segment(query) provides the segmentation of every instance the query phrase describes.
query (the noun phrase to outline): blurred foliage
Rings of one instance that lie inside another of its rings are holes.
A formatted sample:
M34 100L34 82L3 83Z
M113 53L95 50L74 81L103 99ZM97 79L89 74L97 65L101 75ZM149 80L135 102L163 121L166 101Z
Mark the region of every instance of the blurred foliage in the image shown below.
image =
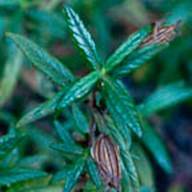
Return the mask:
M192 0L186 0L155 0L91 0L87 1L69 0L0 0L0 59L1 63L0 74L0 191L11 192L37 192L100 191L104 191L104 186L96 165L90 154L90 125L93 118L97 125L97 132L109 135L119 147L121 158L122 177L121 181L122 191L164 191L158 187L161 182L157 178L159 167L169 176L175 174L174 159L170 157L170 142L163 137L161 124L165 123L171 119L173 111L178 109L178 105L183 103L191 108L192 88L192 34ZM144 39L152 33L152 27L151 23L164 18L164 24L170 26L180 21L177 38L167 44L153 44L149 46L139 47ZM184 191L191 188L187 184L178 182L166 187L166 191ZM90 102L95 95L97 110L90 108ZM74 49L71 39L75 45Z

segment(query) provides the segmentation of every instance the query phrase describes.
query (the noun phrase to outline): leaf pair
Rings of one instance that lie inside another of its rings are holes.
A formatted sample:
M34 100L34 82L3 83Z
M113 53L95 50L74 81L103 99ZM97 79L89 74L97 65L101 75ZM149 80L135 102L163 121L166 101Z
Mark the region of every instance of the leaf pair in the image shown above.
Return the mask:
M104 71L110 71L118 64L129 54L135 49L136 49L149 32L149 30L143 29L138 32L134 34L111 56L103 67L105 68L101 69L101 60L98 56L95 45L90 35L86 29L76 13L72 9L67 7L65 11L67 16L67 21L70 29L77 44L86 56L92 67L95 71L91 73L79 80L80 81L75 82L75 78L69 70L59 61L50 55L41 48L34 43L27 39L19 35L7 33L7 36L13 40L21 49L29 59L33 63L35 67L44 73L56 83L62 86L67 84L67 88L61 91L49 101L41 105L22 118L18 125L19 126L26 124L43 117L52 113L57 109L59 110L71 105L71 103L82 98L88 93L89 93L98 80L102 77Z

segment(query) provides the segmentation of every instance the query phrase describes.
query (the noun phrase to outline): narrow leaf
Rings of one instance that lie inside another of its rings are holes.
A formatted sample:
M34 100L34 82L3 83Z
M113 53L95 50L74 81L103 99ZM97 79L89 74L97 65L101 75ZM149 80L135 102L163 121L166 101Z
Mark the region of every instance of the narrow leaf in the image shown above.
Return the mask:
M76 183L77 183L78 179L80 176L84 168L85 163L85 159L83 158L82 158L78 160L74 166L73 171L72 169L69 175L66 180L63 192L71 192Z
M123 84L119 81L115 81L111 79L107 79L104 83L104 89L107 105L108 109L117 125L119 121L120 122L124 124L124 128L129 127L127 128L131 128L139 137L142 135L141 123L139 115L135 106L132 99Z
M31 111L27 113L24 117L21 118L17 124L17 127L21 127L25 125L33 122L37 120L53 113L54 113L57 108L59 102L64 94L64 91L61 91L48 101L40 105Z
M113 71L114 76L123 76L128 74L134 71L139 68L153 57L162 50L168 46L164 45L159 45L154 44L141 48L138 49L134 52L126 59L125 60L122 64L122 65L117 68Z
M6 152L8 152L15 148L18 144L20 142L21 142L24 136L25 135L18 135L14 133L10 133L8 134L0 137L0 157Z
M69 81L73 80L74 78L70 71L59 61L55 58L51 56L44 50L36 44L30 40L22 36L17 34L7 33L7 36L13 40L20 49L24 52L27 57L34 65L34 66L42 72L44 73L54 81L59 84L62 85Z
M83 150L80 146L76 145L62 144L51 144L50 148L51 146L51 148L56 150L64 154L69 155L81 155L83 151Z
M147 148L152 154L161 167L167 172L170 173L172 172L172 167L171 163L170 158L166 149L163 142L153 128L151 127L146 123L144 123L143 130L143 135L142 140L144 144Z
M128 174L130 178L130 182L135 192L139 192L140 184L138 174L136 169L135 164L131 155L129 151L128 150L126 151L122 151L121 153L121 157L123 161L124 167Z
M88 121L86 117L83 113L79 108L77 105L73 104L72 107L72 112L75 124L78 130L82 133L88 133L89 125Z
M136 168L137 168L138 175L142 186L149 187L150 189L154 189L154 178L153 173L152 166L148 158L147 157L146 153L144 151L141 147L141 146L135 143L132 147L131 153L136 157L134 160Z
M60 103L59 104L59 108L64 108L73 102L79 99L80 99L90 92L93 87L99 79L100 77L100 76L99 72L95 71L96 72L93 72L84 77L75 83L74 84L68 91L62 99Z
M15 168L11 170L8 170L1 172L0 177L0 185L8 185L19 182L24 181L31 180L31 179L43 177L47 176L48 175L44 172L36 170L16 168Z
M72 33L74 39L77 45L84 53L87 59L91 64L93 69L98 69L101 63L97 53L95 44L91 37L90 33L87 30L84 26L83 22L80 20L79 16L75 13L73 9L69 7L66 7L65 10L67 17L67 22L70 29Z
M60 121L55 121L54 124L55 129L57 133L63 142L64 143L72 145L74 144L74 140L73 139L69 133L69 132L64 125L59 122Z
M87 164L87 168L90 176L95 185L96 185L96 186L98 190L100 188L102 184L100 176L99 171L97 168L96 164L94 162L91 158L88 158L86 164Z
M44 34L46 33L50 33L53 37L55 37L63 39L66 37L66 23L63 19L63 16L54 12L50 11L46 11L41 9L42 10L35 9L31 9L33 10L28 10L26 14L39 25L33 27L38 30Z
M20 52L18 51L16 52L12 53L12 54L5 65L4 74L3 72L3 77L0 84L0 106L4 104L10 97L13 91L17 81L18 77L22 62L22 56Z
M105 68L106 71L110 71L111 70L116 66L122 62L132 51L136 49L149 33L150 31L150 27L145 27L140 30L134 33L129 37L127 41L122 44L115 52L107 61Z
M57 183L58 182L65 181L68 176L70 175L71 171L71 169L74 167L70 165L68 165L66 166L61 170L56 173L55 174L52 179L52 183Z
M184 82L180 81L181 82L174 83L160 88L156 91L143 102L139 107L142 113L146 116L161 110L174 105L178 103L180 103L190 98L192 98L192 88L187 86Z

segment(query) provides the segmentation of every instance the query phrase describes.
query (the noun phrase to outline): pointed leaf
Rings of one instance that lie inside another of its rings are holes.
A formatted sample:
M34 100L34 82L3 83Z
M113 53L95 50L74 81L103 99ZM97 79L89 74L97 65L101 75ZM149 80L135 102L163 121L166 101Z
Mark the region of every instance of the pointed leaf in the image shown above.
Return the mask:
M57 133L62 140L64 142L62 143L71 144L73 145L74 144L74 140L73 139L69 133L69 132L64 125L59 122L60 121L56 121L54 122L54 126L55 128Z
M50 148L51 146L51 148L56 150L64 154L69 155L81 155L83 151L83 150L80 146L76 145L62 144L51 144Z
M44 172L36 170L16 168L15 168L11 170L8 170L1 172L0 177L0 185L8 185L19 182L24 181L31 180L31 179L43 177L47 176L48 175Z
M75 13L73 9L69 7L65 7L65 12L67 16L67 22L70 29L72 33L74 39L77 45L84 53L87 59L91 64L93 69L98 69L101 63L97 53L95 44L91 37L90 33L88 32L84 26L83 22L80 20L79 16Z
M7 33L7 36L13 40L16 44L25 54L28 58L34 65L34 66L42 72L44 73L54 81L59 84L62 85L69 81L73 80L74 78L70 71L59 61L55 58L49 55L46 51L30 40L22 36L17 34Z
M136 169L135 164L131 155L129 151L127 150L128 151L123 151L121 152L121 156L123 164L124 169L122 169L128 173L125 173L125 175L129 175L130 179L130 182L133 188L134 192L139 192L140 186L140 184L138 174Z
M137 169L138 175L142 186L149 187L147 188L154 189L154 179L152 166L148 158L147 159L147 155L141 147L141 146L136 143L132 146L131 152L136 158L134 159L135 165Z
M123 76L128 74L134 71L140 67L148 61L158 53L162 50L168 46L164 45L159 45L154 44L141 48L139 48L128 57L122 64L122 65L115 69L113 73L115 77L119 76Z
M43 9L39 10L40 9L31 9L33 10L28 10L26 14L39 25L33 27L39 30L37 31L43 32L43 36L45 33L49 33L54 37L55 37L63 39L66 37L66 23L63 19L63 16L55 12L51 11L47 11Z
M79 108L77 105L73 104L72 107L72 112L75 124L78 130L82 133L88 133L89 125L88 121L86 117L83 113Z
M2 136L0 138L0 158L6 154L8 152L9 152L17 146L19 142L21 142L24 136L25 135L19 135L11 132L7 134L8 135Z
M84 77L72 85L72 86L61 100L61 102L59 104L59 108L64 108L66 107L73 102L79 99L80 99L90 92L91 90L99 79L100 77L100 76L99 72L95 71L96 72L93 72Z
M151 127L146 123L144 123L143 130L143 135L142 140L144 144L147 148L152 154L161 167L167 172L170 173L172 172L172 167L169 155L168 154L166 147L165 147L163 142L161 139L152 127Z
M95 185L96 185L97 189L98 189L100 188L102 184L101 179L99 172L99 170L98 170L96 165L92 159L90 158L88 158L86 164L87 164L87 168L90 176Z
M22 62L22 58L23 58L20 52L18 51L16 52L12 52L12 53L9 58L5 65L4 74L3 72L3 77L0 84L0 106L2 105L8 100L12 93L17 82L18 77Z
M54 113L57 108L58 104L62 97L65 93L64 92L66 91L61 91L48 101L40 105L31 111L27 113L24 117L21 118L17 124L17 127L21 127L25 125L33 122L37 120L53 113Z
M139 106L140 109L143 114L144 115L146 116L161 110L174 105L178 103L182 102L190 98L192 98L192 88L188 86L183 82L182 81L180 82L174 83L160 88L156 91L144 101L144 103Z
M108 109L110 112L114 120L114 122L115 120L117 125L119 121L125 125L122 127L126 128L127 127L131 129L140 137L142 134L141 123L139 115L131 97L130 96L127 90L121 82L110 79L106 79L104 83L104 90Z
M127 41L122 44L115 52L107 61L105 68L106 71L110 71L111 70L123 61L131 52L137 48L149 33L150 31L150 27L145 27L140 30L134 33L129 37Z
M85 160L86 159L82 158L78 160L74 166L73 171L72 169L69 175L66 180L63 192L71 192L73 188L77 182L84 168L85 162Z
M60 171L59 171L54 175L52 179L52 183L55 183L60 182L66 180L66 179L70 174L70 168L72 167L67 166L65 167L64 168L64 169Z

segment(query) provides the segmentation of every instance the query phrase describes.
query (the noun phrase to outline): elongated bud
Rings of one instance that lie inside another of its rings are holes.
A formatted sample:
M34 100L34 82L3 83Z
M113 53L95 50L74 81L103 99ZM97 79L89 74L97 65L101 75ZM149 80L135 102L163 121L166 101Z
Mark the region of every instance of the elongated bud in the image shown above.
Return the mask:
M120 191L120 184L121 172L119 160L119 152L118 148L112 141L109 137L103 134L101 135L100 135L94 144L91 150L91 153L92 157L95 161L96 162L100 172L101 177L102 177L105 184L109 187L114 188L118 191Z
M176 24L168 26L161 26L161 22L156 22L153 30L152 34L147 37L146 38L141 45L141 47L142 47L153 44L161 44L168 43L175 38L175 37L177 33L176 31L180 22L178 21Z

